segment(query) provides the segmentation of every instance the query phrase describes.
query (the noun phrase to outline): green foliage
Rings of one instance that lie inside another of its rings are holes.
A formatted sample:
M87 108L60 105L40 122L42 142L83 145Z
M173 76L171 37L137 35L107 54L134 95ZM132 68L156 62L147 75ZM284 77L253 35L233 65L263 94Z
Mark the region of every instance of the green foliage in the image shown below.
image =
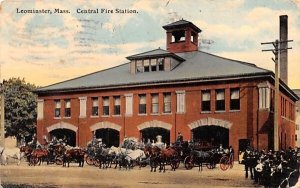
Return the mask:
M27 136L31 135L35 132L36 124L36 118L37 114L36 110L37 104L37 95L31 92L37 88L34 84L26 83L24 79L16 78L11 78L8 80L3 80L3 87L5 99L5 126L6 136L15 136L19 141L22 136L28 137Z

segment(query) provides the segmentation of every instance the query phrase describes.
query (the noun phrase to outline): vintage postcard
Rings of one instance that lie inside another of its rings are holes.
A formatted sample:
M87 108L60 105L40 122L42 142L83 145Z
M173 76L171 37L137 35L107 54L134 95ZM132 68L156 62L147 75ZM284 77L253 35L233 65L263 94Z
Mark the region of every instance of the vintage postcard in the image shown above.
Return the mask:
M298 66L300 59L300 0L294 0L188 0L184 1L178 0L53 0L2 0L0 8L0 155L0 188L19 187L194 187L300 187L299 175L300 155L300 70Z

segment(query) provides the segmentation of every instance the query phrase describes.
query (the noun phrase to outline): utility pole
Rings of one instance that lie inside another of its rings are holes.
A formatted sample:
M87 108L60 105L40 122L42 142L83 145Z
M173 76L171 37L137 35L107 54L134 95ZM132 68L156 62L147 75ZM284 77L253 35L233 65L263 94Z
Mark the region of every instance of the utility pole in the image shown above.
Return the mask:
M4 109L4 97L3 86L1 82L0 84L0 146L4 147L5 143L5 138L4 123L4 118L5 114Z
M264 52L267 51L272 51L275 56L275 60L273 57L272 60L274 61L275 65L275 88L274 111L274 128L273 132L274 142L274 151L278 151L279 149L279 137L278 133L279 127L278 129L279 113L278 115L279 107L279 93L280 95L279 88L280 88L279 81L279 68L280 62L278 56L280 51L285 51L292 48L285 47L281 47L283 43L288 44L286 43L291 42L294 40L289 40L281 41L277 40L274 42L269 42L261 43L261 45L270 44L274 45L274 49L261 50Z

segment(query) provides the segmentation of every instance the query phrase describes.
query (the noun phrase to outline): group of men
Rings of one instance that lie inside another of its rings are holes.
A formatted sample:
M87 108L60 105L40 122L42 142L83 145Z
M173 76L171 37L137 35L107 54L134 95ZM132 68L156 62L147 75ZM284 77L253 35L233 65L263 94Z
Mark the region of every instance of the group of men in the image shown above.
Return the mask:
M283 182L286 179L290 178L292 174L296 179L299 175L299 158L300 156L298 151L291 148L287 150L283 151L276 151L268 150L270 151L263 150L259 151L255 150L248 146L244 153L242 162L245 166L245 178L249 177L259 184L266 186L277 186Z

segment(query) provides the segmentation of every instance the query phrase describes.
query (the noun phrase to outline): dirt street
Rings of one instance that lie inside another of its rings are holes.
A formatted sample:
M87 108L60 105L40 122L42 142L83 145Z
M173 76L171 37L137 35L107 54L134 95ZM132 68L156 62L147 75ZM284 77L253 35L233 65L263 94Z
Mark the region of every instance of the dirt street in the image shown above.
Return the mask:
M47 166L46 164L39 166L31 167L24 162L19 166L12 164L5 166L0 166L0 178L3 187L61 187L65 188L82 187L154 187L173 187L171 188L182 187L257 187L252 180L246 179L244 177L243 165L235 164L233 168L226 171L221 171L217 165L217 168L212 170L205 167L202 172L198 172L198 168L194 168L191 170L186 170L182 164L175 172L170 170L170 166L168 166L165 173L153 172L151 174L149 166L145 167L140 170L136 167L130 170L107 169L107 170L85 165L83 168L77 167L77 164L73 163L69 168L64 168L61 166L51 165Z

